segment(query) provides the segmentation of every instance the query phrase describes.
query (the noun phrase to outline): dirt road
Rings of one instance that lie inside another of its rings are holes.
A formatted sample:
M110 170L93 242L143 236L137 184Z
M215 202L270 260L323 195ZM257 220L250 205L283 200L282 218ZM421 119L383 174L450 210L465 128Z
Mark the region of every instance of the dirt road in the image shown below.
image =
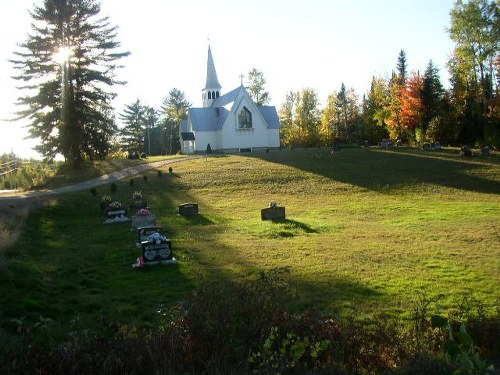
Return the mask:
M53 189L48 189L22 192L12 191L11 190L0 193L0 201L6 201L27 198L45 197L62 193L83 190L124 179L124 178L138 174L144 171L162 167L167 164L172 164L192 159L194 158L181 158L177 159L171 159L155 162L142 164L98 177L90 180L67 186Z

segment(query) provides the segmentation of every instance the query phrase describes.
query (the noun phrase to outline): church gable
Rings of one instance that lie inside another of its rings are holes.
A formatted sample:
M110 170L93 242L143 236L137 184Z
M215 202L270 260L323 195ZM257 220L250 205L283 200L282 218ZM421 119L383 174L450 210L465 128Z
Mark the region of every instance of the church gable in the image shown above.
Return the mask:
M279 130L280 126L276 107L256 105L243 85L223 95L219 95L220 86L217 77L211 51L209 46L207 65L207 79L205 87L202 91L203 108L190 108L187 112L187 120L182 122L180 129L182 151L187 153L204 152L210 144L212 150L226 152L237 152L243 150L256 150L280 147Z

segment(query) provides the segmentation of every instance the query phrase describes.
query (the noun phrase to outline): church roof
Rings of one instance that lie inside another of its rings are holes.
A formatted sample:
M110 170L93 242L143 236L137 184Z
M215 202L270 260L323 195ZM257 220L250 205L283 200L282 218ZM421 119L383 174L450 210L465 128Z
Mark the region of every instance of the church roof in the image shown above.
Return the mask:
M257 106L260 112L267 123L269 129L278 129L281 127L279 121L279 117L277 113L276 108L273 106Z
M245 87L241 86L221 96L215 100L213 102L211 106L212 107L224 107L229 104L234 102L238 96L240 92Z
M215 89L221 90L221 85L219 84L217 76L213 59L210 46L209 46L208 50L207 69L207 73L206 82L204 90L211 89L209 90Z
M214 100L210 108L189 108L189 116L191 120L193 131L215 131L221 129L229 113L227 106L235 102L242 90L246 93L244 86L240 86ZM257 106L257 108L266 122L269 129L279 129L280 127L279 118L275 106Z
M217 108L212 107L208 108L189 108L189 115L191 120L193 131L213 131L220 130L222 126L228 115L229 111L224 108Z

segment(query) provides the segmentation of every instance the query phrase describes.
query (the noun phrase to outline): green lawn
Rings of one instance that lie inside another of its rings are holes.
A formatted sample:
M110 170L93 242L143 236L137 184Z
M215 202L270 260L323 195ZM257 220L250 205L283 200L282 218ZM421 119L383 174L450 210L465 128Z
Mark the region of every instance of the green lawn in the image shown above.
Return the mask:
M291 309L317 308L329 313L362 316L382 312L408 319L418 291L435 300L432 306L434 312L446 313L465 295L472 295L493 311L500 298L500 156L461 158L455 150L428 152L411 149L384 150L371 149L345 149L333 155L326 149L272 151L268 153L214 156L173 164L174 174L169 174L166 165L160 178L156 171L135 177L133 187L128 179L120 182L113 198L128 204L133 191L140 189L173 243L177 265L132 270L131 265L139 255L129 223L103 225L104 215L99 209L100 194L110 194L109 184L100 188L96 198L87 191L62 195L25 219L21 235L0 255L0 324L9 325L11 320L26 317L25 321L34 322L42 316L66 327L77 317L87 325L104 318L126 324L150 325L171 306L199 285L209 280L226 280L254 275L263 270L284 266L292 268L292 285L298 296L291 302ZM286 207L287 221L275 223L260 220L260 212L272 199ZM178 204L197 201L200 208L200 217L186 218L177 215Z

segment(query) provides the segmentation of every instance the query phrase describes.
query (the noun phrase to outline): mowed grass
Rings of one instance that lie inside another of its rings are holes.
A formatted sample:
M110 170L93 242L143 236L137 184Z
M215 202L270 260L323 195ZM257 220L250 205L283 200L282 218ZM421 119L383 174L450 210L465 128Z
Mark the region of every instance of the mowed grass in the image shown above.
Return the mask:
M168 309L201 284L211 281L225 282L254 276L264 270L280 267L291 268L291 284L296 295L289 307L296 311L313 308L332 314L360 317L383 312L410 320L417 293L423 293L432 301L433 312L447 313L465 296L474 296L491 311L497 307L500 296L500 163L499 156L460 158L455 150L434 153L410 149L384 150L372 149L347 149L333 155L326 149L272 151L268 153L212 156L173 164L174 173L170 174L166 165L160 177L156 170L140 176L120 182L114 199L128 204L133 191L141 190L173 244L177 265L149 267L134 271L131 266L139 255L130 223L103 225L104 215L99 209L100 194L110 194L109 186L100 187L98 197L92 197L88 191L61 195L27 218L21 236L5 251L0 281L0 317L2 325L9 325L10 320L26 317L26 321L36 321L39 317L50 318L66 327L77 318L91 326L104 319L125 324L147 326L163 319ZM286 207L286 220L282 222L261 221L260 212L272 199ZM178 205L187 202L199 203L200 216L188 218L177 216Z

